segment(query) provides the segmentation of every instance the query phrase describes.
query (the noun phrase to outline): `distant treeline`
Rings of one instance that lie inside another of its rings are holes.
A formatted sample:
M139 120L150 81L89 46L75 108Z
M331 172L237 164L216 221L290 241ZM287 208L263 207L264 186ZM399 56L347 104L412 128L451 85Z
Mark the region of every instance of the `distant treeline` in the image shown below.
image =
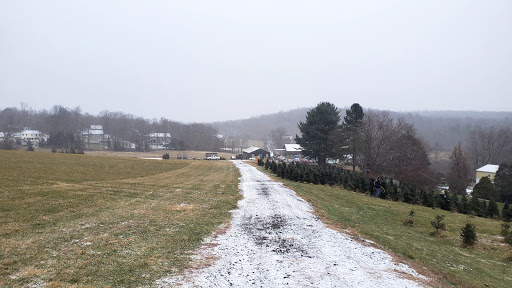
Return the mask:
M465 194L462 197L455 194L439 194L436 189L424 187L420 189L403 181L398 185L390 178L382 177L383 192L380 194L380 198L435 208L483 217L498 219L502 219L508 222L512 221L512 211L508 202L500 212L496 201L479 200L477 197L472 197L469 201ZM361 172L355 172L336 166L328 166L322 167L314 164L294 162L290 163L271 161L264 161L260 158L257 163L281 178L297 182L319 185L326 185L342 187L346 190L363 193L370 193L372 189L371 183L373 179L367 177Z
M0 132L12 133L19 132L26 127L38 130L50 136L49 144L59 146L62 141L64 146L55 148L67 148L68 142L74 140L56 141L60 139L71 139L71 135L79 137L81 131L88 128L92 125L102 125L105 134L109 134L113 142L111 148L114 149L115 144L121 141L126 141L135 144L143 150L146 145L147 135L151 133L171 133L171 148L179 150L202 150L219 151L223 144L222 140L218 137L219 131L211 125L198 123L186 124L173 121L163 118L151 120L125 113L104 111L97 115L83 113L79 107L71 109L60 106L55 106L50 110L35 111L22 106L21 110L17 108L6 108L0 111ZM66 137L59 137L66 134Z
M432 149L436 148L441 151L451 152L454 146L461 142L465 142L473 130L487 128L492 126L496 128L508 127L512 127L512 112L491 112L469 111L420 111L416 112L389 112L392 118L397 119L401 117L414 126L419 136L423 138ZM294 136L299 133L297 123L305 120L307 112L310 108L302 108L294 110L259 116L248 119L212 123L219 131L227 137L234 135L242 135L247 139L264 141L270 139L271 131L277 127L281 127L286 131L286 135ZM340 110L340 116L344 118L346 108Z

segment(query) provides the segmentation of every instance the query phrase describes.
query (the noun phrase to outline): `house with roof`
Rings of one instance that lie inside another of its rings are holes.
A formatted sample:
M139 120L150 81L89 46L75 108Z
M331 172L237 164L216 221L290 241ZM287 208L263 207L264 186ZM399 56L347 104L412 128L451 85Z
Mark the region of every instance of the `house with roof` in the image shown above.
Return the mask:
M83 143L85 148L99 149L103 149L109 146L107 144L110 139L110 136L104 133L104 131L102 125L90 125L90 128L88 129L83 130L81 134Z
M169 133L151 133L147 135L149 143L153 149L168 147L171 141L171 134Z
M285 144L284 147L284 156L288 159L296 159L298 160L301 156L302 158L302 152L303 148L298 144Z
M258 147L248 147L250 148L243 149L242 152L242 158L244 159L248 159L254 157L258 157L261 159L265 158L270 156L270 152L267 151Z
M34 143L37 143L43 140L44 138L44 136L42 132L38 130L33 130L29 128L26 128L21 131L21 140L22 142L26 142L30 141Z
M282 148L278 149L274 149L274 156L278 157L279 160L294 160L299 158L302 157L302 147L298 144L285 144Z
M488 164L484 166L477 169L476 172L476 182L477 184L482 177L489 177L490 180L494 182L494 180L496 173L499 168L499 165Z

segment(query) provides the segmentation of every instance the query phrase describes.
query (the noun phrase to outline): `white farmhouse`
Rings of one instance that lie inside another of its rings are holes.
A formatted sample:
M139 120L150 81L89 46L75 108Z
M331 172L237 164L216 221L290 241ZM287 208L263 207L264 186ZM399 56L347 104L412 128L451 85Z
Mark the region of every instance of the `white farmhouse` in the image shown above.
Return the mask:
M24 142L29 142L27 141L35 142L39 142L43 140L44 136L41 131L37 130L32 130L28 128L25 128L25 129L21 131L21 141Z
M83 130L81 134L83 143L86 148L96 148L96 149L100 148L104 149L107 145L109 139L109 135L108 135L104 133L102 125L90 125L90 128L88 129Z

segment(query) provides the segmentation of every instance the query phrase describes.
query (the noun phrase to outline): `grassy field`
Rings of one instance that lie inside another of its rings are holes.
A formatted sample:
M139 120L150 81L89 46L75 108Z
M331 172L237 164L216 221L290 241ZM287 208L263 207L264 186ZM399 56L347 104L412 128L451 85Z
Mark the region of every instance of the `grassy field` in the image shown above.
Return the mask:
M442 210L372 198L362 194L343 190L339 188L308 184L287 181L279 178L278 180L284 183L313 205L318 215L327 223L340 230L347 230L354 235L359 235L376 243L378 247L391 252L421 271L431 271L441 284L448 286L467 287L512 287L512 250L510 246L504 243L500 234L502 222L490 219L469 216ZM474 247L466 249L461 246L460 230L468 221L476 225L479 242ZM444 222L447 226L447 230L442 232L440 238L429 234L435 230L431 223L438 214L446 216ZM415 211L413 227L403 225L404 220L408 219L411 209Z
M201 244L201 240L230 218L230 211L240 198L237 188L239 173L229 161L145 160L127 157L114 157L0 150L0 287L36 287L44 284L48 287L131 287L150 286L155 280L167 275L180 273L187 264L189 253ZM376 245L392 253L422 271L430 271L443 284L464 287L512 287L512 249L502 241L499 221L463 215L440 210L377 199L336 188L282 181L315 206L318 215L334 227L374 241ZM476 225L479 241L474 248L461 248L460 230L469 221ZM440 237L430 236L433 229L430 223L437 214L445 215L446 230ZM415 212L414 227L403 226L412 208Z
M114 157L0 150L0 287L67 287L71 286L90 287L137 287L150 285L155 280L170 274L179 273L187 264L189 252L200 245L202 240L230 218L229 210L233 209L240 198L237 187L239 174L234 165L227 161L146 160Z
M206 159L205 151L188 151L166 150L156 150L148 152L121 152L111 151L93 150L90 151L85 151L85 154L89 155L112 156L118 157L145 158L150 158L152 157L157 158L161 158L164 153L168 153L171 159L177 159L178 155L185 155L189 158L196 159ZM223 152L218 152L218 156L223 158L229 159L236 154Z

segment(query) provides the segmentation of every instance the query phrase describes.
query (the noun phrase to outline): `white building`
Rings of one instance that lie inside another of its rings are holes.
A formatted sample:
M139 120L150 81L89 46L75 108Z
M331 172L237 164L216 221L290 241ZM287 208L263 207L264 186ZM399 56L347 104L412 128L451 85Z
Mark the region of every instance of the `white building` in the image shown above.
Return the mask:
M28 128L25 128L25 129L21 131L21 140L22 142L26 142L30 141L34 143L37 143L43 140L44 138L44 136L41 131L37 130L32 130Z
M105 148L110 138L109 135L105 134L104 133L102 125L90 125L90 128L82 131L82 140L86 148Z
M154 148L162 148L169 145L171 141L171 134L169 133L151 133L147 135L150 145Z
M484 177L489 177L490 180L493 181L497 171L498 171L499 167L499 165L488 164L484 166L477 169L476 172L476 183L478 183L481 178Z

